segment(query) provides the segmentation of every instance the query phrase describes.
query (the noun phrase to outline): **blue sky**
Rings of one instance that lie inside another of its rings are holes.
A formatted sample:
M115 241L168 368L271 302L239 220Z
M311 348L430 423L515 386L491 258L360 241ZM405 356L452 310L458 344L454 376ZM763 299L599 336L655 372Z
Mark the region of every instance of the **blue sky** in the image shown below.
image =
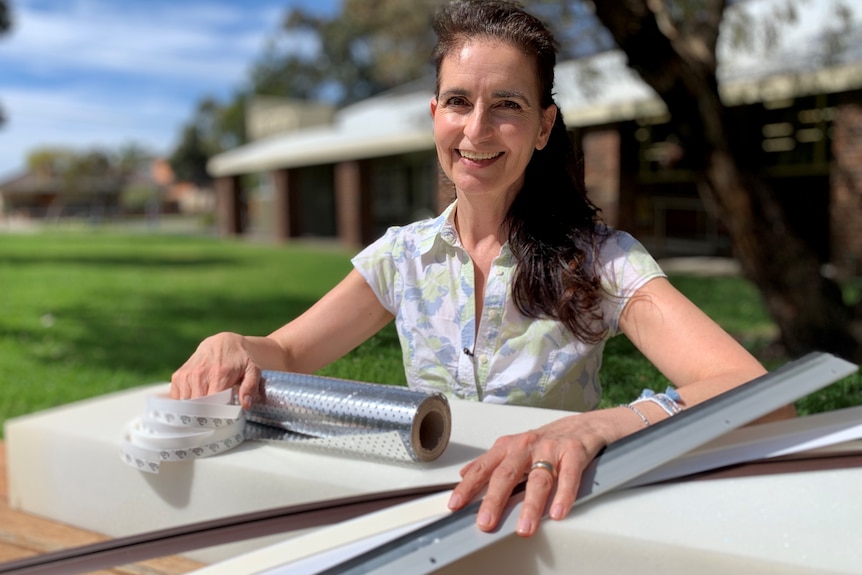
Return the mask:
M0 181L24 169L28 152L42 146L67 146L82 150L97 147L111 149L134 142L162 155L171 152L182 125L190 118L199 99L208 95L224 99L246 82L250 68L278 27L288 7L302 5L314 11L334 12L341 0L252 0L247 2L219 0L10 0L14 29L0 39L0 103L8 120L0 129Z
M0 182L25 168L27 154L37 147L66 146L81 150L92 148L115 149L134 142L158 154L170 154L183 124L190 119L198 100L207 95L224 100L247 82L248 72L278 28L283 15L291 6L303 6L316 12L331 13L338 10L342 0L10 0L14 26L10 34L0 37L0 101L8 121L0 128ZM800 18L796 24L782 29L784 47L796 48L797 57L805 60L804 43L798 39L815 33L834 21L833 0L799 0ZM762 66L774 60L757 53L737 54L735 59ZM784 0L752 0L749 6L763 10ZM862 18L862 10L854 9L857 26ZM303 39L292 38L299 50Z

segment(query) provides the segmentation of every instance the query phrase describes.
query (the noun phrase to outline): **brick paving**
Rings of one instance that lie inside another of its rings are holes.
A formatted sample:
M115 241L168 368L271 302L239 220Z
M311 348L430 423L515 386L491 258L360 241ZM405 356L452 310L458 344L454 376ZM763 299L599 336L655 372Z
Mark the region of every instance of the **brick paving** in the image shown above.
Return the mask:
M0 563L21 559L43 553L104 541L109 537L11 509L8 500L8 487L5 444L0 440ZM94 572L98 575L182 575L201 568L203 564L178 556L171 556Z

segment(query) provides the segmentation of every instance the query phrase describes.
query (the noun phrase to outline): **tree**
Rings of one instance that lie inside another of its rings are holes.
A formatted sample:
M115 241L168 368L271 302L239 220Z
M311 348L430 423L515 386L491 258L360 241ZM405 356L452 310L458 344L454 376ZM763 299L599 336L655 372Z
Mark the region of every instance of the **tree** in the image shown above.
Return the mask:
M44 179L61 177L68 167L74 160L76 154L73 150L65 148L47 147L43 147L32 150L28 153L27 160L28 173Z
M0 35L8 33L12 26L12 20L9 6L6 0L0 0ZM0 127L5 123L5 115L1 106L0 108Z
M179 143L172 153L169 162L177 179L192 182L201 187L207 187L212 181L206 170L206 164L210 157L220 152L237 146L245 142L243 109L244 105L244 95L237 93L230 104L226 106L220 104L212 98L204 98L198 103L194 117L183 127Z
M111 156L111 160L112 170L123 180L128 180L136 174L142 171L150 169L154 158L153 153L149 150L135 143L128 143L119 147Z
M183 129L180 142L168 159L176 180L192 182L199 186L206 186L212 180L206 170L206 164L214 152L208 150L194 125L186 125Z
M11 16L8 4L7 4L6 0L0 0L0 33L6 33L11 27Z
M789 354L797 356L813 350L829 351L858 362L862 361L862 341L853 332L853 324L860 319L844 301L839 286L821 273L821 263L814 251L788 224L774 190L750 167L742 155L744 148L734 144L739 141L718 92L716 49L719 29L726 6L723 0L672 1L668 0L604 0L595 3L595 13L627 56L629 65L658 93L667 106L686 154L701 177L701 193L708 204L717 206L719 216L728 228L734 251L745 274L760 290L771 315L780 328L781 342Z
M104 189L119 189L137 173L148 168L153 158L152 154L140 146L133 144L128 144L115 151L96 149L82 151L71 148L59 147L43 147L32 150L27 157L28 173L43 180L57 182L63 193L82 193Z
M436 39L430 24L435 11L449 0L345 0L341 13L327 17L312 14L300 8L294 8L287 13L282 29L269 41L269 47L261 61L253 67L252 84L254 93L329 101L338 105L349 104L433 74L433 65L430 58ZM525 4L546 21L555 22L563 57L569 58L609 48L612 40L605 30L598 25L585 2L560 2L556 0L530 0Z
M285 17L282 31L270 41L270 47L263 61L254 68L252 78L255 92L329 101L341 105L354 102L427 75L431 72L428 56L436 39L429 25L430 16L444 0L418 0L410 3L399 0L344 0L341 13L330 17L314 15L300 8L291 9ZM310 48L300 49L296 43L303 40Z

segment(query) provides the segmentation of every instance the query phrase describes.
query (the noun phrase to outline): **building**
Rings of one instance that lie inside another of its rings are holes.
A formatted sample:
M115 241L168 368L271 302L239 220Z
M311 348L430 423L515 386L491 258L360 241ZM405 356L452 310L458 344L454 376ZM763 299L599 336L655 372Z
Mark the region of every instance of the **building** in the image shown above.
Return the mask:
M121 183L118 179L107 176L79 179L72 184L58 177L47 174L28 172L13 177L0 183L0 214L7 218L28 220L39 219L55 219L63 217L73 217L93 220L116 214L120 209Z
M211 190L199 187L189 182L176 181L168 162L160 157L144 162L138 169L126 174L113 173L107 168L104 174L73 177L44 170L29 171L0 182L0 216L7 221L30 222L75 219L95 222L122 217L149 216L178 213L190 215L211 214L214 209L214 199Z
M405 86L337 111L332 122L269 136L213 157L207 168L216 179L218 222L223 234L238 234L254 230L282 240L305 237L332 237L355 247L369 243L387 227L439 212L452 196L439 177L429 107L434 84L426 81ZM862 27L857 26L845 39L845 48L838 54L825 51L826 37L808 34L768 60L740 57L723 59L719 74L721 97L746 135L738 144L746 147L746 155L778 192L791 225L809 240L824 263L829 262L850 273L862 273L862 93ZM584 149L588 189L609 223L636 234L657 257L684 255L730 255L729 240L721 225L698 196L695 174L682 162L665 107L656 94L627 67L622 52L606 52L583 60L560 63L557 72L556 98L573 137ZM257 174L255 190L246 186L250 174Z

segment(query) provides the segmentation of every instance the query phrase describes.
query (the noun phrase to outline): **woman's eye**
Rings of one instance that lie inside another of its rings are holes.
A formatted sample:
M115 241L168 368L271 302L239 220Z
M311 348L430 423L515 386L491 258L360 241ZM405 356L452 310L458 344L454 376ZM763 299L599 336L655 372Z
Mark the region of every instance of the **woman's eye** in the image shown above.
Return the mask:
M447 100L447 106L458 107L467 105L467 102L465 98L458 96L452 97Z
M501 102L500 106L507 109L514 110L520 110L521 108L520 104L514 101L508 100Z

